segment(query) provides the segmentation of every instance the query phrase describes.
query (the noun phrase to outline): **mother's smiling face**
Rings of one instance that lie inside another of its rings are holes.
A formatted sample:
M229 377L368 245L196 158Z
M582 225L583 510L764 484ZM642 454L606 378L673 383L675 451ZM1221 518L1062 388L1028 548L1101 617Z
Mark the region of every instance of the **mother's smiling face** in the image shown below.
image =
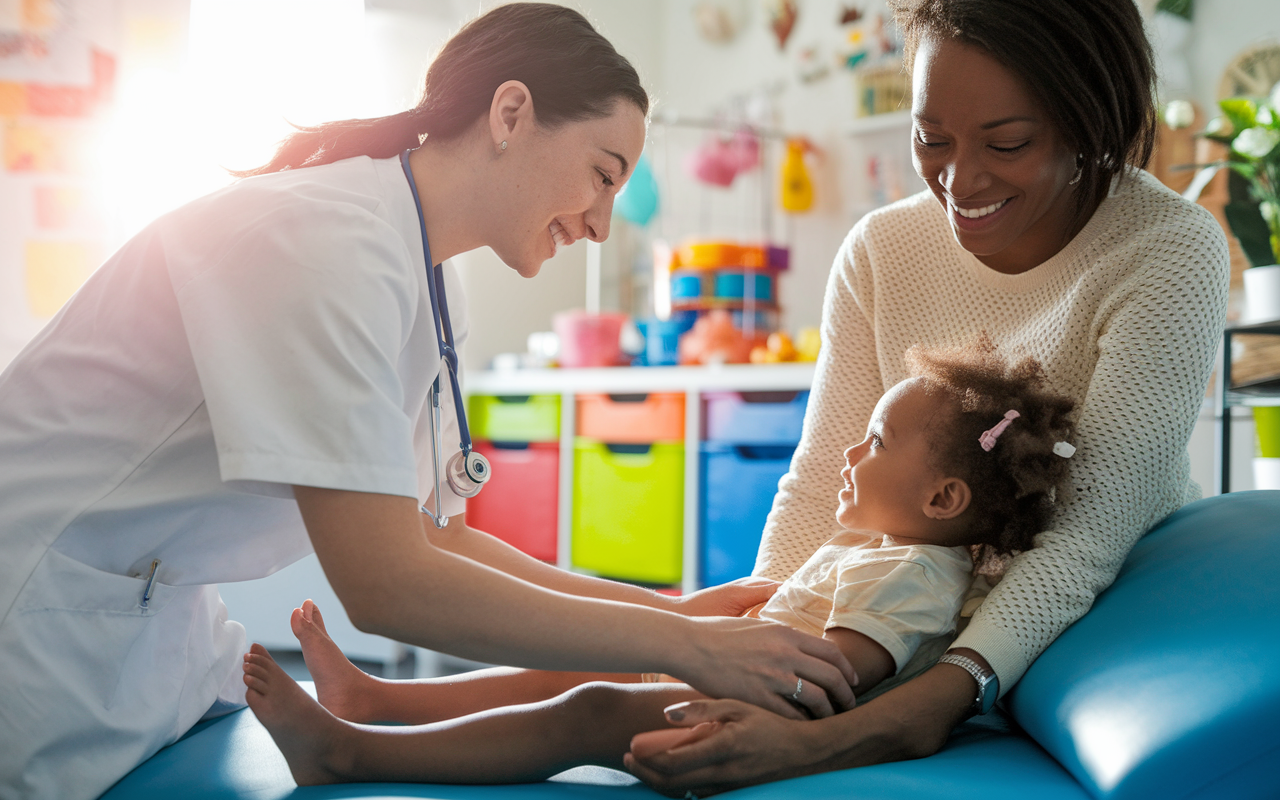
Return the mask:
M1056 254L1085 223L1077 212L1074 178L1077 173L1077 159L1025 82L981 48L959 40L930 36L921 40L915 54L913 96L913 164L946 211L957 242L991 268L1009 275L1027 271Z

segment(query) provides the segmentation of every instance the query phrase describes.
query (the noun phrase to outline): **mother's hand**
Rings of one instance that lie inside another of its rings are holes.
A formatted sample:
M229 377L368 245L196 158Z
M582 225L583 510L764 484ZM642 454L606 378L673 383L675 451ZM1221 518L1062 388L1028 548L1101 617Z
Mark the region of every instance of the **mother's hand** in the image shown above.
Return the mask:
M977 685L962 668L943 663L849 712L813 721L793 721L733 700L696 701L669 707L666 719L677 727L692 728L706 722L697 740L659 752L637 746L623 758L628 769L655 789L678 797L688 791L701 796L754 784L825 771L925 757L941 750L951 730L967 716Z
M633 739L632 750L624 756L624 763L631 772L656 790L675 797L683 796L688 791L704 796L750 785L822 771L827 752L821 739L822 731L818 723L788 719L755 706L733 700L703 700L673 706L667 710L667 717L674 725L686 728L701 726L701 731L690 731L694 741L685 741L672 749L655 752L645 741L654 734L641 734Z

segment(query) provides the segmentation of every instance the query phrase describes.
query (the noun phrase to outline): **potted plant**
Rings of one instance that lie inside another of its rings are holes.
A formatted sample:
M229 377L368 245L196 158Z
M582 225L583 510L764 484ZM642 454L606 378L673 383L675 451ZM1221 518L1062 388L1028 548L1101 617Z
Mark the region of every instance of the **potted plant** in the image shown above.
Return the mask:
M1227 158L1218 165L1230 169L1228 180L1229 201L1224 210L1227 221L1252 266L1244 272L1245 285L1243 322L1280 320L1280 83L1268 98L1235 97L1219 101L1222 116L1211 121L1204 133L1205 137L1228 146Z
M1280 84L1276 85L1269 98L1259 99L1235 97L1219 101L1222 116L1210 122L1204 136L1228 147L1227 157L1218 165L1229 169L1228 184L1229 199L1224 211L1228 223L1252 266L1244 272L1244 306L1241 323L1280 320ZM1256 489L1280 489L1280 407L1254 407L1258 451L1253 463Z

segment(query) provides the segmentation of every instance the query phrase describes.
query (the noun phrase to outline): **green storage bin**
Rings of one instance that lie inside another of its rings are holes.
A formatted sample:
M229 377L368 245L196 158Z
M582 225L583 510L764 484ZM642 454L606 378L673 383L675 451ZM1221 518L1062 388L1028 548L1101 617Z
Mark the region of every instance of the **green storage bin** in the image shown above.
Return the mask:
M662 442L649 445L612 445L580 437L575 439L571 565L605 577L657 585L677 585L681 579L685 452L683 443Z
M472 439L504 442L539 442L558 441L560 433L560 395L544 395L499 396L491 395L472 395L468 400L467 413Z

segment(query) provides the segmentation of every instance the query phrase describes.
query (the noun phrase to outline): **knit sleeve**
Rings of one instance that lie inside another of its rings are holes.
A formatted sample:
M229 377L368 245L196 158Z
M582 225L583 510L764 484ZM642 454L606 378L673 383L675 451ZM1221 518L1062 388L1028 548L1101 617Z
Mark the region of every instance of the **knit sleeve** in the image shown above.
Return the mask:
M1077 451L1071 462L1072 489L1049 530L1037 536L1034 548L1018 556L954 645L981 652L997 673L1002 693L1014 686L1034 659L1065 629L1089 610L1097 594L1110 585L1134 543L1150 528L1185 502L1190 480L1186 448L1205 393L1225 317L1229 268L1225 236L1206 214L1197 214L1187 225L1144 231L1128 256L1143 262L1128 279L1116 285L1097 311L1094 332L1098 356L1078 418Z
M777 580L787 579L832 535L838 503L844 450L862 440L874 406L885 390L879 369L873 323L874 314L870 272L863 234L866 226L861 223L851 231L834 262L826 289L821 330L822 342L802 434L788 473L781 479L765 528L753 574Z

